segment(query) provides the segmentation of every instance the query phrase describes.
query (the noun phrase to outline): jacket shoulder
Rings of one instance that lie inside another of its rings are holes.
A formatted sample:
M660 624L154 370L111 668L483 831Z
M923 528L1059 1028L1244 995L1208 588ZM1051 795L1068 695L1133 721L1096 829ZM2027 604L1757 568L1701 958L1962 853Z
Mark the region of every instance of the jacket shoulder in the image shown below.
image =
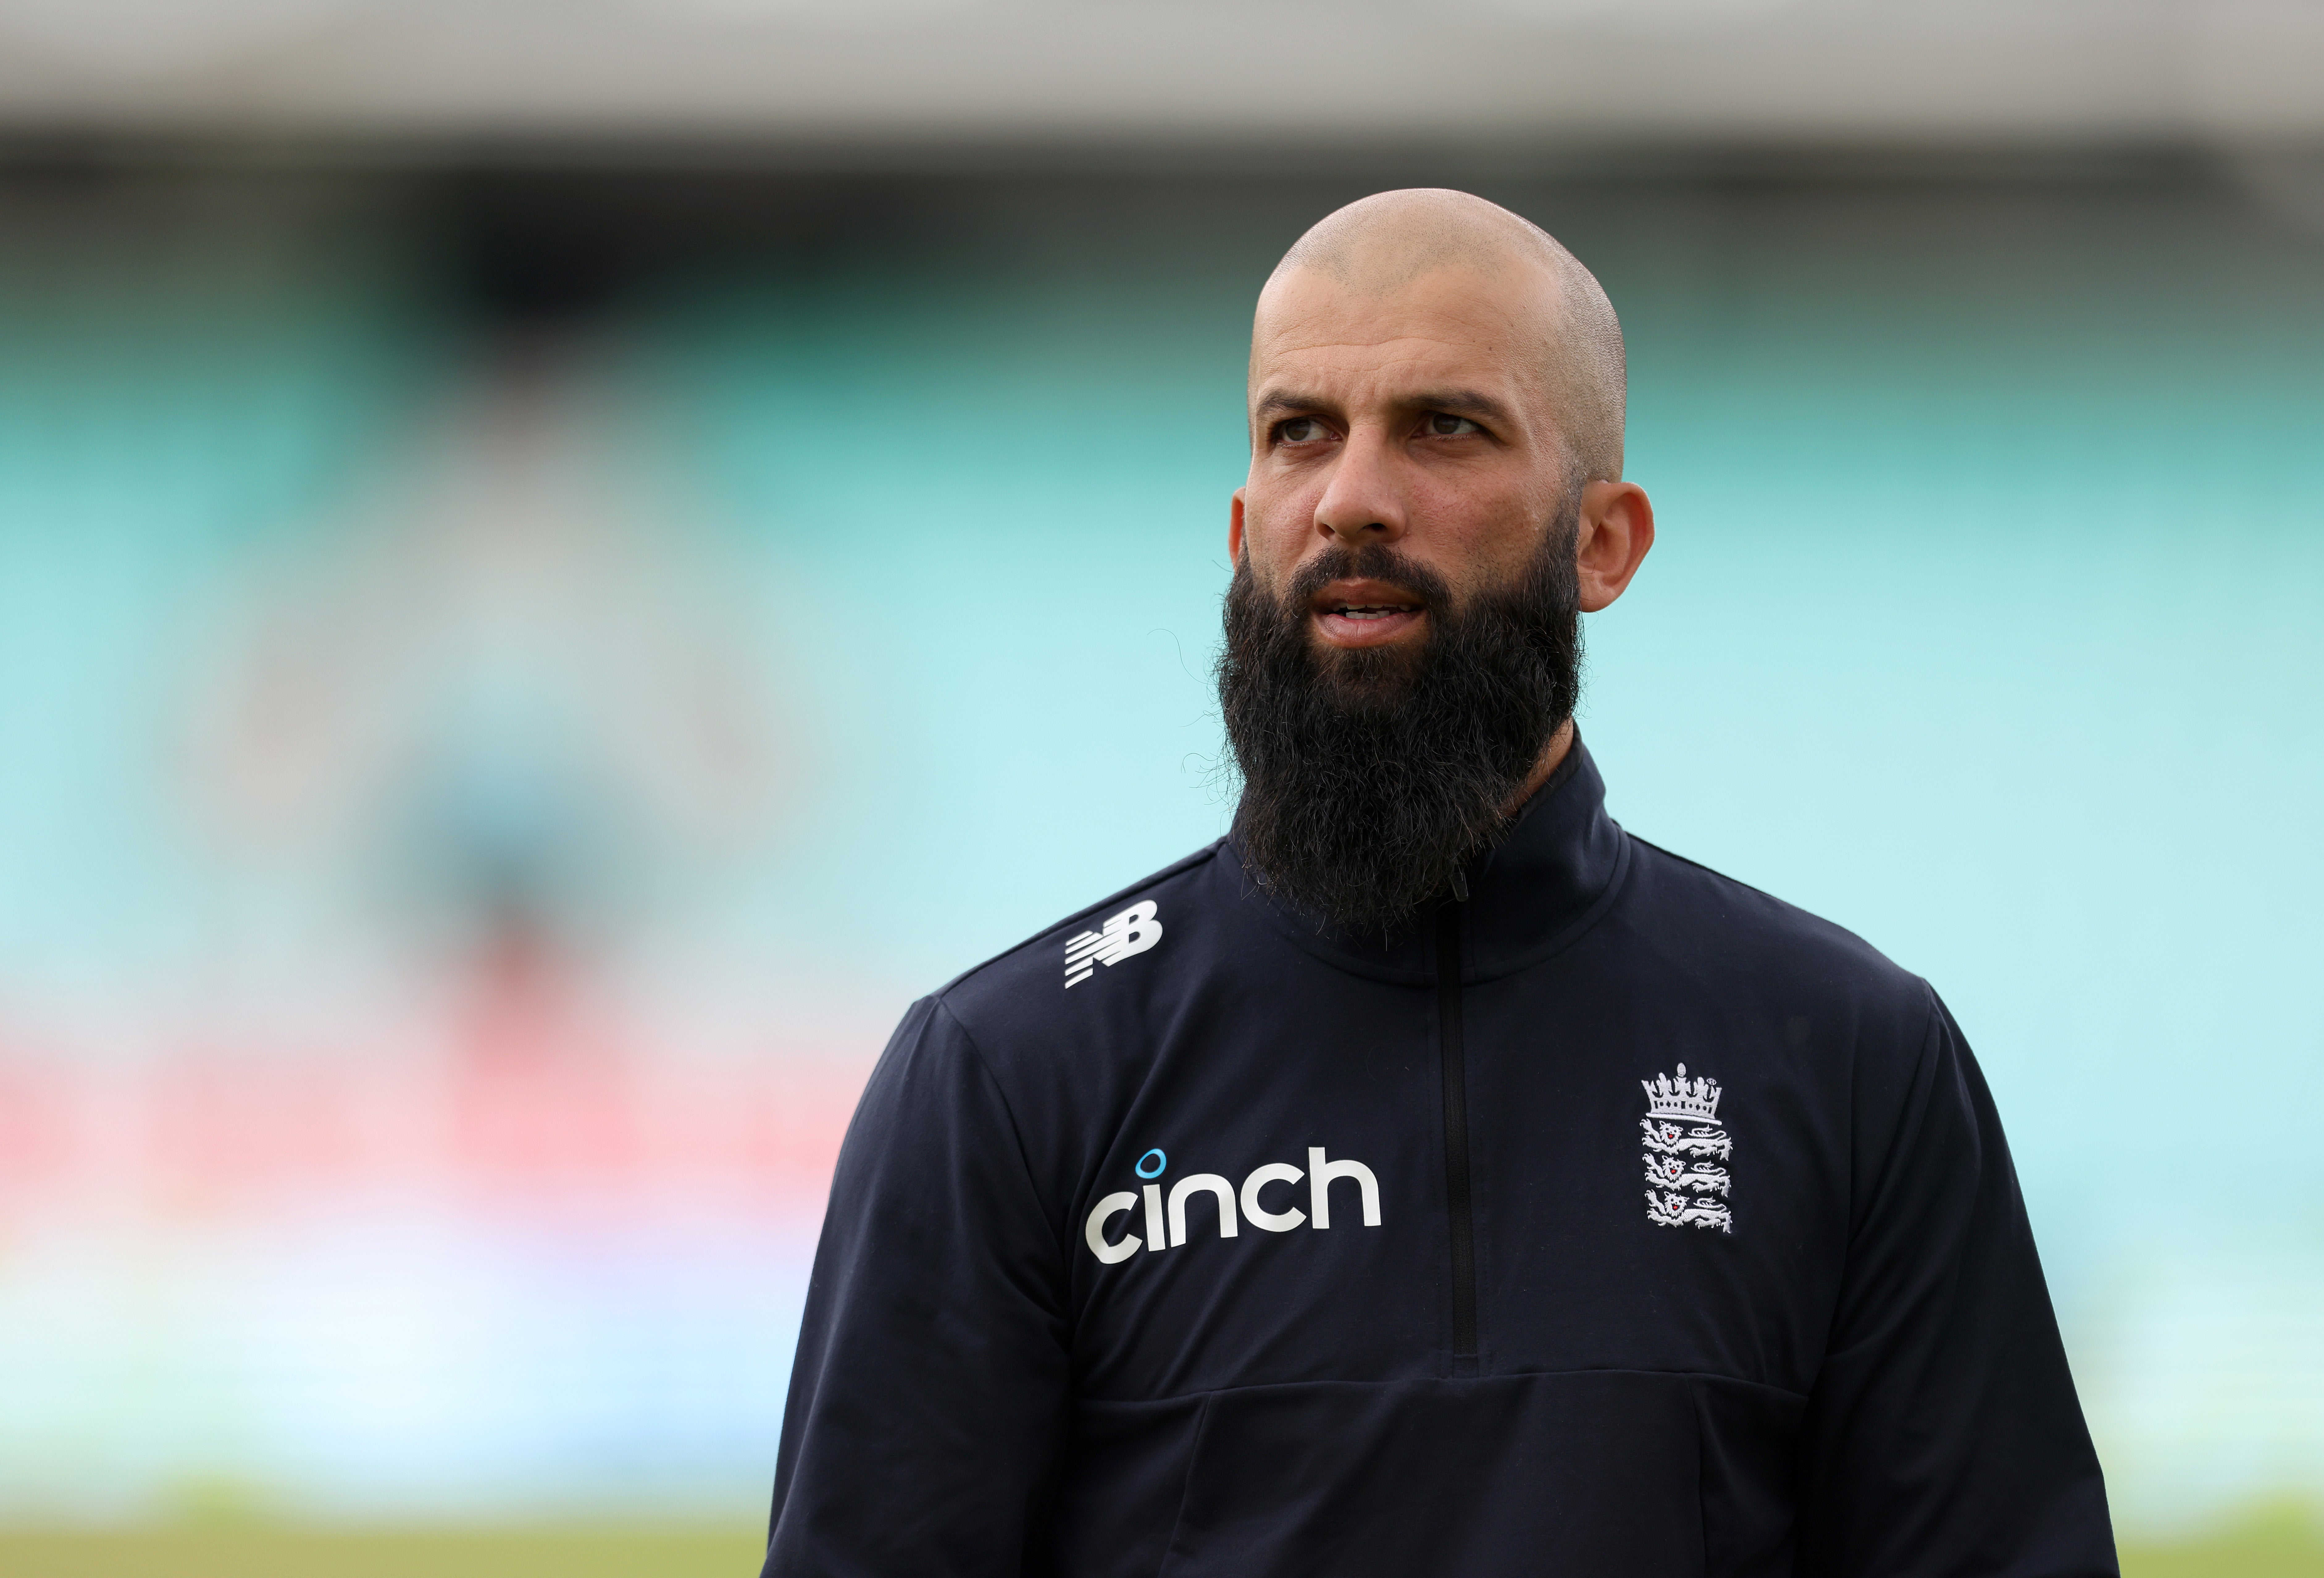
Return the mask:
M1065 947L1078 935L1093 930L1106 919L1146 900L1159 902L1217 857L1226 840L1222 837L1166 867L1073 913L958 975L930 995L936 1001L956 1010L997 994L1012 994L1030 985L1057 986L1066 978Z
M1661 950L1691 969L1712 972L1738 969L1763 981L1884 1002L1906 1017L1926 1017L1932 995L1929 984L1851 931L1766 892L1631 835L1637 863L1628 896L1638 907L1637 922Z

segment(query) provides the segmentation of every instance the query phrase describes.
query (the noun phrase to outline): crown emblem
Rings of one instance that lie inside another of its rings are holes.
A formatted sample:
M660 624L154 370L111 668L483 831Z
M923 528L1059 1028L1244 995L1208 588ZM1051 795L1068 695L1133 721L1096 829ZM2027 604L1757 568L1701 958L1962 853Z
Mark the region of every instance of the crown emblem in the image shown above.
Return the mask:
M1640 1081L1649 1101L1649 1116L1686 1120L1704 1123L1716 1123L1721 1092L1719 1083L1707 1077L1688 1078L1685 1064L1677 1064L1677 1080L1663 1075L1651 1081Z

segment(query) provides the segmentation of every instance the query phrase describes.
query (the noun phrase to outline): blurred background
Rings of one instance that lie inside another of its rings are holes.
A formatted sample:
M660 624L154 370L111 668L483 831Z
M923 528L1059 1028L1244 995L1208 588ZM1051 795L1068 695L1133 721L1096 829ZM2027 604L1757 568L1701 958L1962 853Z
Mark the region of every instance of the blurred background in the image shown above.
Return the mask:
M1658 503L1662 541L1629 597L1593 621L1583 729L1628 827L1841 922L1939 985L1978 1047L2001 1102L2134 1573L2324 1573L2324 6L2289 0L1491 0L1471 8L966 0L0 0L0 1565L11 1573L751 1572L827 1172L864 1072L911 997L1222 832L1230 809L1211 684L1250 303L1277 254L1330 207L1387 185L1466 186L1548 226L1600 275L1630 337L1632 475Z

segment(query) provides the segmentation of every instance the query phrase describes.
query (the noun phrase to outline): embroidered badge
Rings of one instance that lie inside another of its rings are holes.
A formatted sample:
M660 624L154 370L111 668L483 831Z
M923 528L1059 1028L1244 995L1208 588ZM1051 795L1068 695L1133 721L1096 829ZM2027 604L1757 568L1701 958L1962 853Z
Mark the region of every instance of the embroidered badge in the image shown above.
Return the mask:
M1655 1225L1732 1231L1729 1173L1723 1164L1731 1158L1731 1140L1717 1117L1722 1091L1716 1081L1704 1077L1688 1078L1685 1064L1680 1063L1675 1081L1666 1075L1641 1083L1648 1102L1648 1116L1640 1121L1644 1139L1647 1217Z

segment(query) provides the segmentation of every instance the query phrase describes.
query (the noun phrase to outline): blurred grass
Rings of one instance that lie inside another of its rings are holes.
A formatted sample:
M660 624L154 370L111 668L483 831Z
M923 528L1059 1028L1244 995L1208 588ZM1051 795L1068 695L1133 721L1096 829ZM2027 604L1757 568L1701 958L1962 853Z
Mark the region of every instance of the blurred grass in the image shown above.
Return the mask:
M2324 1527L2310 1509L2298 1504L2260 1510L2207 1539L2126 1546L2122 1552L2123 1578L2324 1578Z
M15 1578L748 1578L758 1569L762 1534L757 1527L635 1527L447 1530L347 1530L255 1527L99 1530L0 1529L0 1573ZM2324 1578L2324 1545L2309 1524L2286 1519L2257 1523L2205 1539L2125 1547L2123 1578Z
M143 1527L116 1530L0 1529L0 1573L9 1578L750 1578L759 1568L764 1531L752 1527L504 1528L449 1530L307 1528L254 1526L214 1527Z

